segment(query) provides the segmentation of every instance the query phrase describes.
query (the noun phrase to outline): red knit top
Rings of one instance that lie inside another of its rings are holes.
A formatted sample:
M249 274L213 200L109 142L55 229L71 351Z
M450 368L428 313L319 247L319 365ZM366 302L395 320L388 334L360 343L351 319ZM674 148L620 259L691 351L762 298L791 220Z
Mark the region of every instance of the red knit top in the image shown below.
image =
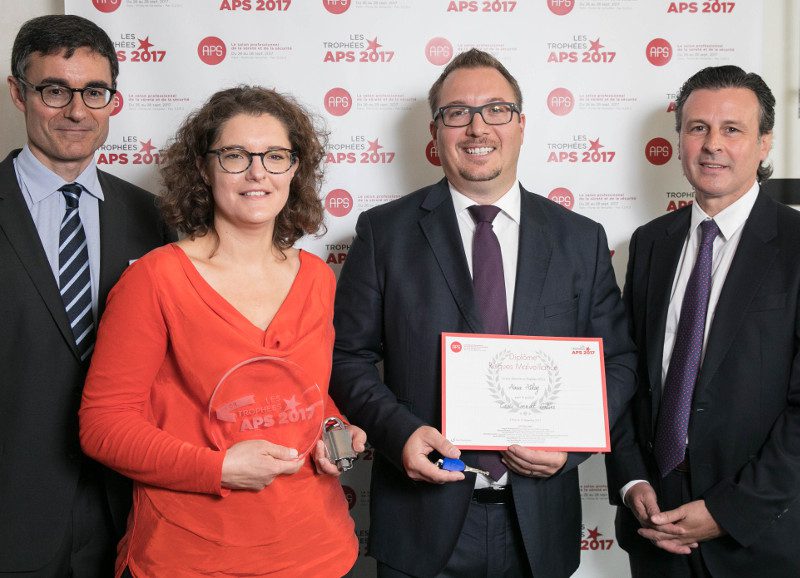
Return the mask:
M286 298L265 332L253 325L207 283L177 244L154 250L129 267L109 295L80 409L80 436L85 453L134 480L134 503L126 534L119 546L116 576L128 565L134 576L175 577L213 575L291 576L340 577L352 567L359 548L342 490L336 478L315 473L309 457L297 474L280 476L260 492L222 489L221 471L225 448L218 449L220 432L209 404L222 377L240 362L259 357L278 357L298 367L321 388L323 407L313 413L315 419L340 414L327 395L334 335L332 320L335 279L329 268L318 258L301 250L299 271ZM254 384L253 399L268 399L271 393L268 379ZM244 416L248 399L233 403L223 417Z

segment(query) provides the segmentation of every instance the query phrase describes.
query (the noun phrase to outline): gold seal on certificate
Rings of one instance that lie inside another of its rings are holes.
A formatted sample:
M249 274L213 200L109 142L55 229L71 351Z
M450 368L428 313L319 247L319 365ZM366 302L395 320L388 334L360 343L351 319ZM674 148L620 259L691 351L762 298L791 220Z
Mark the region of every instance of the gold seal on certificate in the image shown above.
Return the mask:
M246 360L229 369L214 390L209 401L207 417L214 445L220 450L225 449L240 441L252 439L262 439L280 445L297 449L301 457L309 452L321 435L323 402L321 392L315 381L297 364L282 358L264 356Z
M605 452L610 450L602 340L598 338L574 338L488 335L444 333L442 337L442 434L461 449L502 450L515 443L529 448L568 451Z

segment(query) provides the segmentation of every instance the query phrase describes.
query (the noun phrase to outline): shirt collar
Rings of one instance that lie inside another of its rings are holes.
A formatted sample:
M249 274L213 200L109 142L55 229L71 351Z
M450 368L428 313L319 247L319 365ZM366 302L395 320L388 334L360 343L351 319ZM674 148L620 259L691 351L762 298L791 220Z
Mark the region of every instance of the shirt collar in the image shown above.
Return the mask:
M519 185L516 181L509 190L492 205L499 207L503 213L519 225L521 213L521 195ZM448 182L449 190L450 190L456 215L466 210L471 206L476 204L473 200L461 193Z
M740 198L713 217L713 219L718 226L724 239L728 240L740 228L744 225L756 201L760 187L756 180L749 190ZM711 218L702 210L697 202L692 205L691 224L691 231L693 231L699 226L702 221Z
M15 160L15 168L26 189L32 203L38 203L53 194L57 193L60 188L68 182L45 166L31 151L27 143ZM104 196L98 180L96 164L94 158L75 181L82 186L85 191L99 200L104 200Z

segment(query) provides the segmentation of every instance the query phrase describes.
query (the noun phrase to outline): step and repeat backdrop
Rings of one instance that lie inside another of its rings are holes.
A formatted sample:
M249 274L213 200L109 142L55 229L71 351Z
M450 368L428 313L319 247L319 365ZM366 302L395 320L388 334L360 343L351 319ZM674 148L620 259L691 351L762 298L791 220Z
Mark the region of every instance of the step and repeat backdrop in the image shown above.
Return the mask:
M98 166L155 192L161 190L158 174L159 155L183 118L218 89L244 83L265 85L292 94L315 113L330 132L323 195L328 233L301 241L302 247L322 257L338 275L350 247L358 213L442 178L437 152L429 134L428 89L454 55L474 46L495 54L521 82L527 123L518 176L525 187L605 225L619 281L623 279L629 236L638 225L693 201L693 194L679 167L673 110L676 91L687 77L705 66L731 63L759 73L762 60L762 3L753 1L565 0L65 0L65 12L85 16L106 29L116 46L121 69L110 136L97 155ZM627 558L615 541L602 458L596 455L580 468L583 514L581 577L627 576ZM374 576L374 562L366 557L371 449L342 480L363 551L352 576Z

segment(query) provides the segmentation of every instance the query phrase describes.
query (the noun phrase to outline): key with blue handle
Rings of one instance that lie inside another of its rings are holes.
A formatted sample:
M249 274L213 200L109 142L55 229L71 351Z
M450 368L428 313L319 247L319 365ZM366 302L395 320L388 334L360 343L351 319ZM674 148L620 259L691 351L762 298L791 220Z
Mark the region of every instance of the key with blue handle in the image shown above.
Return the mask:
M465 472L480 474L487 476L490 476L489 472L468 466L462 461L458 459L447 458L443 458L434 463L441 469L446 471Z

